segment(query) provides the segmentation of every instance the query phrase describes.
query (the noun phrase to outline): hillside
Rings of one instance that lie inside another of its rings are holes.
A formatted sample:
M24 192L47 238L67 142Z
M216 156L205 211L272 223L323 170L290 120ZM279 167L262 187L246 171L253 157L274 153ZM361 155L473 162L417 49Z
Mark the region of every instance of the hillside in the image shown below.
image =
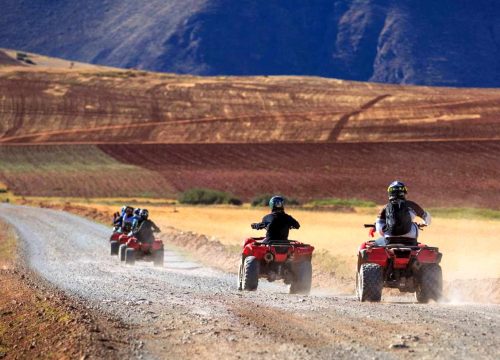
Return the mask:
M306 77L197 77L86 67L78 64L45 62L50 65L6 66L0 67L0 105L3 120L0 124L0 143L130 143L227 143L284 141L289 142L324 142L464 140L500 139L499 115L500 107L500 91L495 89L460 89L402 86L365 83ZM33 55L34 62L42 62Z
M15 52L3 51L0 60L6 59L0 69L0 180L19 195L101 197L105 196L174 197L180 192L195 187L207 187L228 191L245 200L262 193L275 192L306 200L330 197L367 199L382 203L387 182L397 178L407 181L414 197L429 206L476 206L498 208L500 203L500 117L500 90L435 88L351 82L308 77L193 77L96 67L26 54L37 65L15 62Z
M365 0L276 1L184 0L152 0L145 2L118 0L55 1L51 0L3 0L0 21L0 46L67 58L72 60L119 67L204 75L297 75L320 76L352 80L407 84L480 87L497 87L500 83L500 73L497 60L500 56L500 6L496 0L461 1L451 0Z

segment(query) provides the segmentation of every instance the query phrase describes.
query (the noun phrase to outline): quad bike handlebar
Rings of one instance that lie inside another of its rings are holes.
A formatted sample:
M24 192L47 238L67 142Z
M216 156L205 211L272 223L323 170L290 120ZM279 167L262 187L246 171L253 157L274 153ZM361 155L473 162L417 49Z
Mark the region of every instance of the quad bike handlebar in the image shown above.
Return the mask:
M366 228L370 228L370 229L369 233L371 237L374 237L375 229L376 229L376 225L374 224L364 224L365 229ZM418 228L419 230L423 231L425 227L429 226L428 225L424 223L414 223Z
M268 224L262 222L260 223L253 223L251 224L251 228L255 230L261 230L266 228ZM290 229L297 229L296 227L292 226L290 226Z

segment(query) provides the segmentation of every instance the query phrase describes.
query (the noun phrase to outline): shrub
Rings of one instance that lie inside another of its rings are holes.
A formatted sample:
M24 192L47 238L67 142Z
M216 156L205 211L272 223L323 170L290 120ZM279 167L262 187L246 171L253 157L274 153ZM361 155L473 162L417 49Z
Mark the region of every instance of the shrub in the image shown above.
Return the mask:
M179 198L179 202L185 204L192 204L196 205L201 204L205 205L218 204L222 204L241 205L242 201L236 198L230 194L225 192L220 191L211 189L195 188L183 192Z
M262 195L258 195L251 200L251 206L257 207L258 206L268 206L270 199L275 195L267 194L260 194ZM285 201L285 206L289 205L293 206L300 205L299 201L293 198L284 197Z
M307 204L316 207L326 207L330 206L337 207L366 207L368 208L376 206L376 203L371 201L366 201L353 198L353 199L328 198L324 199L314 200Z

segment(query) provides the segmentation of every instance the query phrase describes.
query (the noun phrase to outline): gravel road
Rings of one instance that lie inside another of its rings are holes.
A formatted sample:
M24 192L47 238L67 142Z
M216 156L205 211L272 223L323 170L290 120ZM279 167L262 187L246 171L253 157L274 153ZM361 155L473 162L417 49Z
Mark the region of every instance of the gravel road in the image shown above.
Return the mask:
M151 263L137 262L134 267L121 264L117 258L109 255L109 228L64 212L3 204L0 207L0 218L13 225L21 238L27 264L48 281L71 295L80 298L96 313L121 319L133 336L124 340L123 346L131 346L130 358L246 358L269 357L293 359L330 359L334 358L387 359L412 358L435 359L496 359L500 358L500 306L468 304L416 304L411 297L387 297L379 304L359 303L352 297L338 296L325 289L315 290L311 296L288 295L285 285L262 281L257 292L237 292L235 276L203 267L189 260L189 255L176 253L167 247L164 268L154 268Z

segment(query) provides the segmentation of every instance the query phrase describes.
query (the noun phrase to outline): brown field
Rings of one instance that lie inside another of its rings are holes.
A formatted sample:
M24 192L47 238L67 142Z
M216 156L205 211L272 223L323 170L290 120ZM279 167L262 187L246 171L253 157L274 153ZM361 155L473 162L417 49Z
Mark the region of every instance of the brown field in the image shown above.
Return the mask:
M498 112L500 108L500 91L496 89L460 89L400 86L305 77L192 77L76 65L70 69L70 62L41 60L34 58L40 64L36 66L0 66L0 109L2 116L0 127L0 143L66 143L70 142L101 143L250 143L275 141L296 142L328 142L414 141L480 139L500 139Z
M104 197L114 193L118 196L135 196L139 197L168 196L174 193L169 183L164 179L154 172L140 167L119 162L94 146L88 145L77 145L73 146L0 146L0 182L5 184L8 189L18 195L57 196L78 196L82 197L97 196ZM143 185L139 188L133 179L140 180Z

